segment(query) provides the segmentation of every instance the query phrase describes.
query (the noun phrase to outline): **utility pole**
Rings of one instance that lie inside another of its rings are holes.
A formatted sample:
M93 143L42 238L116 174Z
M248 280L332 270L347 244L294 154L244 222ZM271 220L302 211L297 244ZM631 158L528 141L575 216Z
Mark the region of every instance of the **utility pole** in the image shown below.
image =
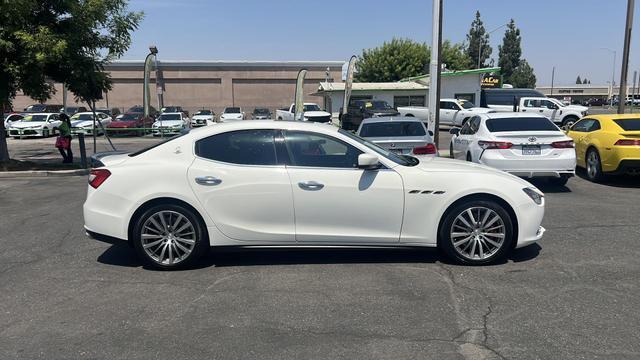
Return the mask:
M550 96L553 96L554 83L555 69L555 65L552 69L552 73L551 84Z
M432 42L430 68L429 104L429 129L433 131L434 135L434 142L438 147L439 135L439 108L440 82L441 62L440 53L441 55L440 47L441 49L442 0L433 0L432 29Z
M633 80L633 84L631 90L631 112L633 112L635 99L635 95L636 91L635 92L636 87L637 73L637 71L634 71Z
M627 78L630 47L633 20L634 6L635 0L627 0L627 12L625 30L625 36L624 43L622 67L621 72L620 88L619 93L618 114L623 114L625 111Z

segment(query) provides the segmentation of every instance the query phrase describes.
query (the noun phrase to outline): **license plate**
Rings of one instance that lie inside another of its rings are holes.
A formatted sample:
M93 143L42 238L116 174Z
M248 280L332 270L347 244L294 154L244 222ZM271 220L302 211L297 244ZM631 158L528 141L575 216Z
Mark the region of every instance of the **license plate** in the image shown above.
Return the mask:
M522 154L525 155L540 155L541 153L541 147L538 145L526 145L522 146Z

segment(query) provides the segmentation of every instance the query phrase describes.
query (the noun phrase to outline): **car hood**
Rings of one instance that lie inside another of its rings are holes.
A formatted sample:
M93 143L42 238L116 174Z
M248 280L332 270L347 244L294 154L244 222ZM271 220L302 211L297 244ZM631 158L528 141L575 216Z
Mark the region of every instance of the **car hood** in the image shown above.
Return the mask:
M323 111L307 111L303 113L305 117L322 117L331 116L331 114L327 112Z
M375 110L371 109L373 110L369 110L365 111L369 114L371 114L374 116L389 116L400 115L400 113L394 109L379 110Z
M480 172L499 176L513 180L520 183L524 187L533 187L530 183L518 177L502 171L483 165L475 163L452 159L439 157L433 157L429 158L421 158L419 164L415 166L421 170L431 173L436 172L444 172L467 173L472 172L476 173Z
M163 126L167 127L180 126L184 125L184 122L180 120L160 120L162 121L157 121L153 123L153 127L158 127Z
M40 127L44 125L46 123L43 121L41 122L37 121L33 121L27 122L20 121L11 123L11 128L17 128L21 129L35 127Z
M475 107L471 108L462 110L466 112L481 113L493 113L497 111L494 109L478 107Z
M82 127L93 126L93 121L91 120L75 120L77 121L72 121L71 124L72 127ZM97 123L96 121L96 126L99 127L98 121Z

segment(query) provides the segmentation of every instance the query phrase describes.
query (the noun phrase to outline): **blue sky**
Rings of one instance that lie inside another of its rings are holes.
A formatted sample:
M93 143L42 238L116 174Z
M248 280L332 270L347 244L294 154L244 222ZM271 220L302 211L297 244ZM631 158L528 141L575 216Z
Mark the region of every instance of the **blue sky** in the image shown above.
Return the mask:
M346 60L353 54L360 55L363 48L375 47L394 37L405 37L430 44L431 32L431 0L370 1L348 0L326 0L322 1L294 0L131 0L131 9L144 11L146 15L139 29L134 33L132 46L123 59L142 59L148 51L148 45L154 43L159 47L159 60ZM556 66L556 84L573 84L577 75L588 77L594 83L605 83L611 79L612 54L600 48L605 47L617 50L616 83L619 81L627 0L444 0L443 38L458 42L464 40L476 10L480 11L487 30L491 30L513 19L521 30L523 55L535 69L539 85L550 84L552 67ZM629 79L631 83L634 69L640 71L640 7L636 6ZM492 34L493 57L497 58L498 48L505 30L501 29Z

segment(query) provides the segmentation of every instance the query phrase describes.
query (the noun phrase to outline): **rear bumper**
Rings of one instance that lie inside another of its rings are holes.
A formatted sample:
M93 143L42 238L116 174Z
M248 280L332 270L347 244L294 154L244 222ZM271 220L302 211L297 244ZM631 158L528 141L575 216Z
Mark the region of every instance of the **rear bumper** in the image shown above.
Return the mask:
M627 159L620 161L617 168L611 173L614 174L621 174L619 175L625 174L640 175L640 159Z
M535 177L570 177L575 175L576 159L574 151L564 151L551 155L536 157L533 156L529 157L522 156L513 158L508 158L499 153L499 151L484 151L479 163L505 171L517 176L530 178Z

